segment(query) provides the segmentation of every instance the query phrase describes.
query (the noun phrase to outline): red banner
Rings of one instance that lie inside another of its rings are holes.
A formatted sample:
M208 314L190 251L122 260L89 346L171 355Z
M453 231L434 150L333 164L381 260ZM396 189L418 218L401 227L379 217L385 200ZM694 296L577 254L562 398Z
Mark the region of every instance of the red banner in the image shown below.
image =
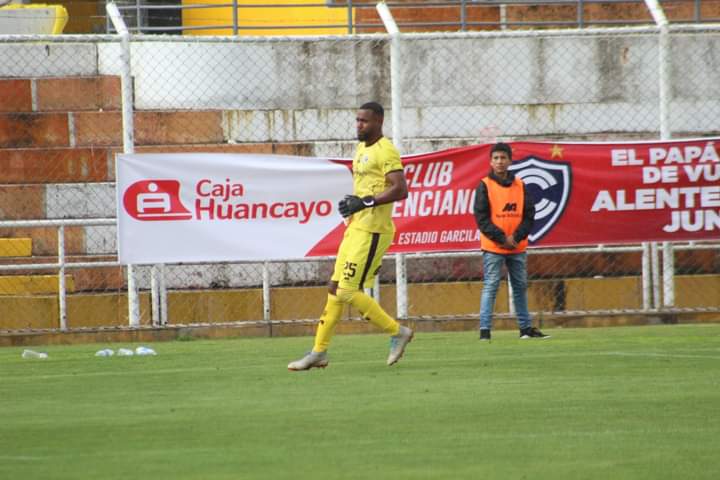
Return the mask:
M536 207L535 225L530 236L530 245L543 247L630 243L649 241L720 240L720 154L717 146L718 138L679 141L623 143L561 143L513 142L513 170L527 185ZM418 252L479 249L479 236L473 214L474 192L481 179L488 174L490 145L479 145L402 158L409 189L409 198L395 205L393 212L397 233L389 252ZM331 254L339 242L342 226L318 244L311 254Z

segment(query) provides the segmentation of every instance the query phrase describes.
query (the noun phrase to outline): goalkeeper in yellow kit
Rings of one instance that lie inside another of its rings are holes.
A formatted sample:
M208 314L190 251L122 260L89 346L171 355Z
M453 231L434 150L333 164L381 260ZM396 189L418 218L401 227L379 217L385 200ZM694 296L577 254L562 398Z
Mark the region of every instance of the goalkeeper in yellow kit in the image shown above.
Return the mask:
M333 275L330 281L327 303L319 322L312 351L300 359L289 364L288 369L294 371L322 368L328 366L327 349L335 328L346 304L351 305L372 323L391 335L391 344L387 365L393 365L401 358L407 345L413 339L413 330L401 325L387 314L373 298L364 293L363 289L373 285L374 278L381 265L383 255L393 240L395 229L391 216L392 203L407 198L407 187L398 150L382 133L384 114L383 107L374 101L361 105L357 113L356 122L359 143L353 161L353 195L347 195L339 204L339 211L349 222L339 249Z

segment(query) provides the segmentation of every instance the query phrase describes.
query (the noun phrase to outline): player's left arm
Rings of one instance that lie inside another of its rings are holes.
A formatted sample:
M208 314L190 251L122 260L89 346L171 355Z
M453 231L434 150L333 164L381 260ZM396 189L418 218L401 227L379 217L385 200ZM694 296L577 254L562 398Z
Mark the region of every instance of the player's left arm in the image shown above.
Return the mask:
M370 195L361 198L354 195L347 195L339 204L339 211L343 217L348 217L354 213L364 209L405 199L408 195L408 188L403 170L394 170L387 173L385 176L387 187L384 191L374 196Z
M374 196L375 205L380 205L406 199L408 195L408 190L405 176L403 170L397 170L386 173L385 177L388 186L384 191L379 194Z

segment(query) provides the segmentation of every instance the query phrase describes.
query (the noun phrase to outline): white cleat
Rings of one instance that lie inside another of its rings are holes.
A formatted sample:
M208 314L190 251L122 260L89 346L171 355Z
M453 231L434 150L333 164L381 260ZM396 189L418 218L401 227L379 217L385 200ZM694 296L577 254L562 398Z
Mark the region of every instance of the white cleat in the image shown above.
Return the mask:
M299 371L308 370L312 368L323 368L327 367L329 363L326 352L319 352L311 351L302 358L293 362L288 365L288 370L293 371Z
M400 326L400 330L397 335L391 337L391 341L390 352L387 361L387 365L389 366L393 365L399 361L403 354L407 345L411 342L414 336L414 332L409 328L404 326Z

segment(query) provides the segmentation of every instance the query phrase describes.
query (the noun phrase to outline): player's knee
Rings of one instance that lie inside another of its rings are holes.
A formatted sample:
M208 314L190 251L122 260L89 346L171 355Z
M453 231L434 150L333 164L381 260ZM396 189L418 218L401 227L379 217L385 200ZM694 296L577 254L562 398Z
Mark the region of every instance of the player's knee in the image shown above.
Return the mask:
M337 288L336 295L339 301L346 304L350 304L352 301L354 296L357 292L356 290L352 290L341 288Z

